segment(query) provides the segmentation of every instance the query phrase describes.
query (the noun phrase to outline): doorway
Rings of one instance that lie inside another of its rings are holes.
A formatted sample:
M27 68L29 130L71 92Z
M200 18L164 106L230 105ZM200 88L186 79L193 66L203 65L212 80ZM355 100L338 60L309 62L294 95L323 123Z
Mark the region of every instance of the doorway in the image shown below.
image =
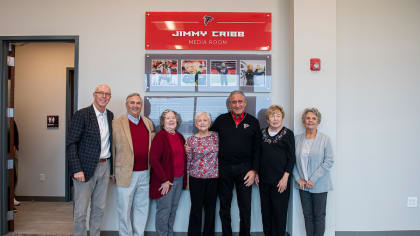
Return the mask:
M0 37L0 59L1 71L0 110L0 173L1 177L0 184L1 216L0 215L1 225L1 234L14 231L14 222L15 216L13 212L13 207L12 200L15 194L10 190L9 186L13 186L14 182L12 177L14 163L10 160L14 157L7 150L9 125L13 123L18 112L14 108L16 104L10 103L14 99L12 86L9 86L9 78L13 69L9 69L12 60L9 55L15 45L28 45L32 43L64 43L74 45L73 52L73 64L71 68L66 68L65 93L63 90L62 94L64 101L62 105L66 104L65 107L65 114L60 115L61 123L57 123L64 129L64 134L59 134L63 138L67 130L68 121L77 109L78 62L79 41L78 36L41 36L17 37L10 36L6 37ZM70 182L68 177L67 162L64 157L65 149L65 140L62 149L62 157L65 164L58 170L63 176L61 186L65 186L65 196L54 200L67 201L71 200ZM47 124L47 115L57 115L55 114L45 114L43 126L42 128L46 129ZM39 176L40 181L45 180L45 173L41 173ZM28 96L39 96L39 94L32 94L29 92ZM59 132L52 127L49 131L54 132ZM47 90L49 84L43 84ZM37 138L42 139L42 137Z

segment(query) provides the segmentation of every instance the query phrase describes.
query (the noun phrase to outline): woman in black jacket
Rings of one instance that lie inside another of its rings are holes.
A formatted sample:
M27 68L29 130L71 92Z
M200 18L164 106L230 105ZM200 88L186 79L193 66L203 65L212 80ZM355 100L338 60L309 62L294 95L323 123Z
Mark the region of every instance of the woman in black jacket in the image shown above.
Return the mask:
M266 112L266 118L269 124L267 128L262 129L262 138L259 171L259 186L261 202L261 208L263 225L263 229L265 236L274 236L285 235L288 205L290 193L290 180L289 176L292 172L295 161L295 145L293 132L289 129L283 126L284 111L283 108L277 105L271 105Z

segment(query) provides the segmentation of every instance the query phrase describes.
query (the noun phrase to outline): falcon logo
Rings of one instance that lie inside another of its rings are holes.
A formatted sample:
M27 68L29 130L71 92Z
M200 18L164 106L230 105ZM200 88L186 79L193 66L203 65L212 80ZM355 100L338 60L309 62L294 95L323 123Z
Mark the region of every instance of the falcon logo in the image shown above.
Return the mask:
M213 21L215 19L213 17L209 16L205 16L203 17L204 23L206 26L207 26L209 22Z

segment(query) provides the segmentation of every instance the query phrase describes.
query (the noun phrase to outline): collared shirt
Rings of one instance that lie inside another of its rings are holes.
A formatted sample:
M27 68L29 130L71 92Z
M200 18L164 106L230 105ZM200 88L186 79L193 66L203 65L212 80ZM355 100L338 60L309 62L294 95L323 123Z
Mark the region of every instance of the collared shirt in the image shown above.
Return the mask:
M136 118L130 114L128 113L127 112L128 118L129 120L135 124L138 125L141 118L140 116L137 118Z
M105 109L104 113L99 112L94 105L93 105L97 119L100 131L101 147L100 159L105 159L110 157L111 156L110 147L110 135L107 117L107 112Z
M240 114L242 115L237 115L233 112L232 111L232 115L236 125L237 127L242 120L243 120L244 116L244 112L242 113Z

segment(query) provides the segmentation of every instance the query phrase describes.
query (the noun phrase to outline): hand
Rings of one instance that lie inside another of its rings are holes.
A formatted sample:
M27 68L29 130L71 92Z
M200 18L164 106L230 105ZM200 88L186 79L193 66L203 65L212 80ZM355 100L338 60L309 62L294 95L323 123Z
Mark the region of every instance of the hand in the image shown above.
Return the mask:
M160 190L162 195L166 195L169 192L170 186L173 184L169 181L164 182L166 183L162 183L160 189L159 187L159 192Z
M284 175L280 180L278 184L277 185L279 194L280 193L284 192L287 188L288 182L288 176L286 176Z
M304 190L306 183L306 182L307 181L301 179L297 180L297 182L298 184L300 189L303 190Z
M187 175L187 180L186 189L189 189L189 175Z
M115 176L110 176L110 181L112 184L116 184L116 180Z
M252 170L248 171L244 178L244 183L246 187L251 187L254 182L256 174L256 171L255 170Z
M191 152L191 147L188 146L186 142L184 146L185 150L186 154L187 153Z
M257 173L255 177L255 182L258 187L259 185L259 176Z
M85 172L81 171L74 174L74 179L75 179L80 182L85 182L85 178L84 173Z
M314 183L310 180L309 179L306 183L306 187L309 188L313 188L314 187Z

